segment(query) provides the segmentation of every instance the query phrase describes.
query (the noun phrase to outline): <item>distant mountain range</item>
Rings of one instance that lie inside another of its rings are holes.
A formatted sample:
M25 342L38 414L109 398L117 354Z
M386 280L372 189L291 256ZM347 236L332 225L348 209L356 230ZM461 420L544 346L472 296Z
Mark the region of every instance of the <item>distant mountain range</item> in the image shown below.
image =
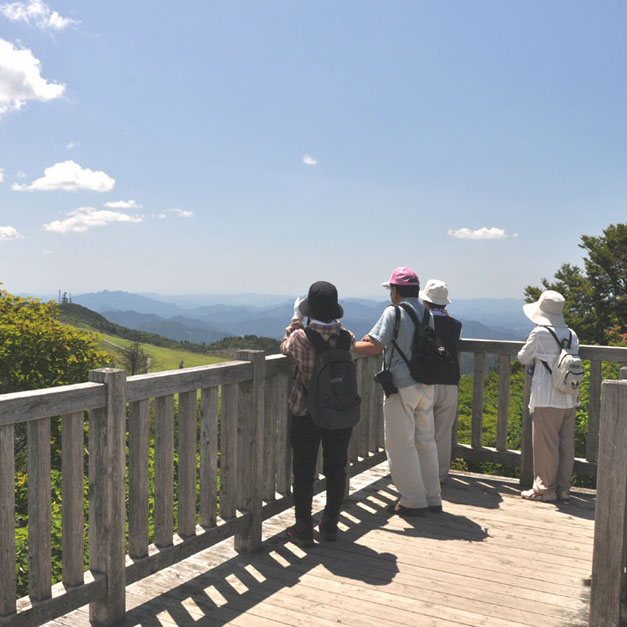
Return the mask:
M75 295L72 301L100 313L112 322L130 328L158 334L176 340L210 344L224 337L250 334L280 339L291 318L293 309L293 297L252 294L230 295L222 297L209 295L176 297L105 290L101 292ZM463 321L463 338L523 340L533 326L522 312L523 299L459 299L449 306L450 314ZM369 331L388 303L383 301L350 298L341 300L345 313L342 323L360 338ZM221 298L229 303L214 302Z

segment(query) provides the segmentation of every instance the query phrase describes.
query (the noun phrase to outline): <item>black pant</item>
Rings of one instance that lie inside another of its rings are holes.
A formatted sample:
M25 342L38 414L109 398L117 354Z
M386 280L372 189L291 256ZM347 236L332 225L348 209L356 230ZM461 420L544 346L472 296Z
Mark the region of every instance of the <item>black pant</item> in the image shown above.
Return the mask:
M344 495L347 459L347 450L353 427L335 430L323 429L315 425L309 416L291 416L290 439L293 451L293 470L294 478L293 491L296 518L311 521L314 476L319 446L322 440L323 452L323 472L327 481L327 498L325 513L331 517L338 517Z

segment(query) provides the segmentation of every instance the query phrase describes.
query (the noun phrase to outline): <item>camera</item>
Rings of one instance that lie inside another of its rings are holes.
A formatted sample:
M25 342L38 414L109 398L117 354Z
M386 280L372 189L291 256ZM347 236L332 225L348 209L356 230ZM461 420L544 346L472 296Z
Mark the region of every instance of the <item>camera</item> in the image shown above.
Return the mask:
M398 392L398 388L396 386L393 381L393 374L388 370L384 369L374 374L374 381L378 383L382 386L385 396L388 397L393 394Z

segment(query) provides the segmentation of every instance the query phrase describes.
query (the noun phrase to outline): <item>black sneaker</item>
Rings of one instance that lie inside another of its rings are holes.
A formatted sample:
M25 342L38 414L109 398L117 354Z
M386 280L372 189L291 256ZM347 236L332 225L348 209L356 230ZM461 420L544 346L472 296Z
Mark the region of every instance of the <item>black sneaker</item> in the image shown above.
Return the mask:
M400 505L400 501L392 504L386 508L389 513L393 515L398 515L402 517L413 517L422 516L426 515L429 511L427 507L421 508L410 508Z
M286 529L286 534L290 541L302 548L309 548L314 546L313 533L313 528L312 524L298 519L296 523Z
M324 511L318 526L319 531L322 537L326 541L336 541L338 536L338 530L337 523L338 525L339 516L335 517L330 517Z

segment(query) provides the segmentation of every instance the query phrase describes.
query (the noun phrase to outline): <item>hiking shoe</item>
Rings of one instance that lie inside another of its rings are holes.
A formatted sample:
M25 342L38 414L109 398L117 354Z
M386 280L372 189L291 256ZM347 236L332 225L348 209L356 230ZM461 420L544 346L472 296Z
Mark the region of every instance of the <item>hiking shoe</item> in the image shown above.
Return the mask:
M557 492L557 499L561 501L566 501L564 502L570 501L571 497L570 490L568 489L559 489L558 487Z
M295 524L287 528L286 533L288 539L301 548L309 548L314 546L313 533L313 527L311 523L303 520L297 520Z
M336 541L338 536L338 525L339 516L335 517L330 517L324 512L319 522L318 527L320 534L325 541Z
M521 496L523 499L544 502L554 502L557 500L555 493L549 493L541 494L533 490L535 489L529 489L521 492Z
M396 514L396 515L409 517L422 516L427 514L429 510L428 507L420 508L411 508L403 506L399 502L392 504L386 508L389 513L393 515Z

